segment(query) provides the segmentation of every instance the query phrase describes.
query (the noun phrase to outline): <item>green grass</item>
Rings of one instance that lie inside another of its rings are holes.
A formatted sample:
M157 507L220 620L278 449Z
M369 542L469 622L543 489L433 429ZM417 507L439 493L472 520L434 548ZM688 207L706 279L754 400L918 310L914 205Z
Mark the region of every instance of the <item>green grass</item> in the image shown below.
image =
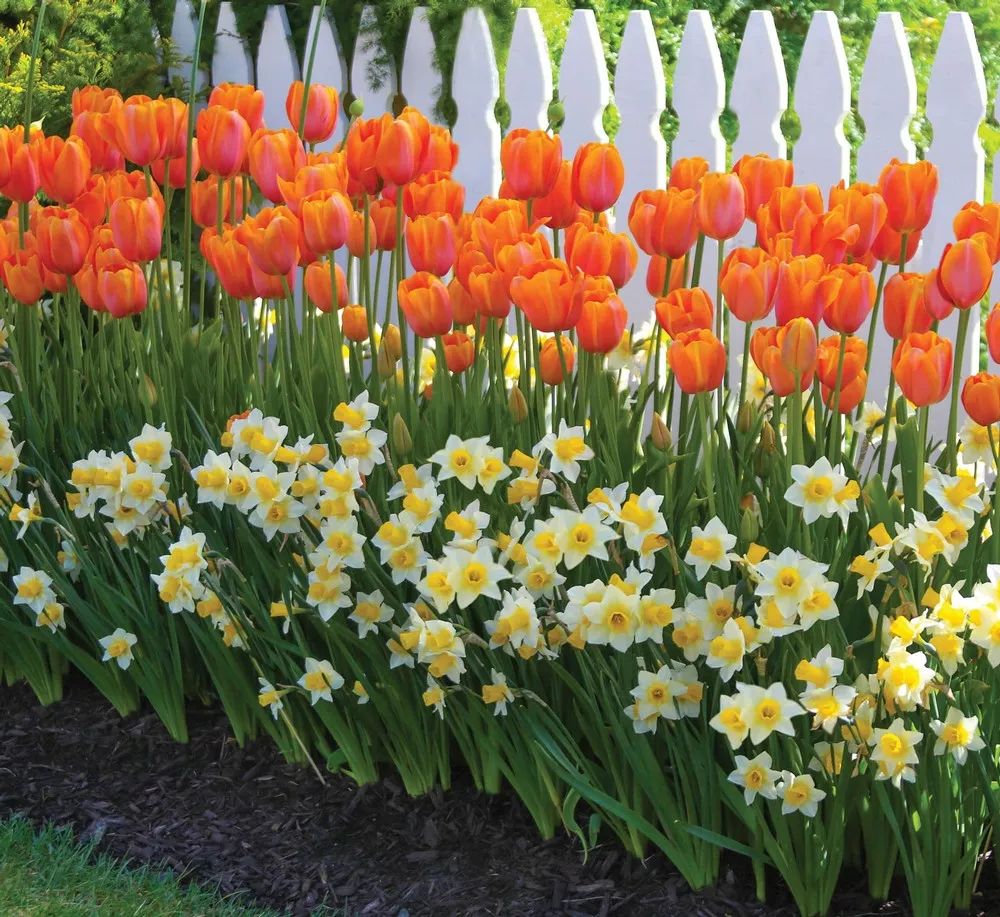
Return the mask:
M105 855L96 854L90 846L78 843L69 831L50 828L37 832L25 820L15 819L0 825L0 914L10 917L130 917L137 915L144 917L249 917L273 917L274 912L250 908L223 899L212 891L181 883L171 874L164 875L149 867L132 868Z

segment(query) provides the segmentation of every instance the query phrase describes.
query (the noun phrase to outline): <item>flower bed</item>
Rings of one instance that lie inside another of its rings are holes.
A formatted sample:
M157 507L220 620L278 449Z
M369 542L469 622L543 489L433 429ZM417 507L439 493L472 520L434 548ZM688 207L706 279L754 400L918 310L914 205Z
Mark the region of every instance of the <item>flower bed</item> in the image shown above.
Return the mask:
M1000 255L1000 207L970 203L955 218L955 239L928 275L904 269L931 214L938 179L931 163L888 163L877 185L794 186L791 163L757 155L716 174L697 158L675 162L668 186L619 202L624 175L614 146L588 143L566 162L556 133L514 130L504 139L502 193L469 209L451 171L459 152L449 135L412 109L367 120L355 103L334 153L312 149L337 130L337 93L299 83L288 90L288 129L263 126L263 96L252 87L220 85L194 119L179 99L121 98L97 87L77 93L70 139L19 129L0 130L0 192L14 201L3 235L4 437L0 467L10 522L0 532L7 570L0 666L52 702L72 664L123 714L148 701L176 740L187 741L187 699L216 695L239 742L266 733L288 760L347 773L361 785L393 772L413 796L449 784L456 763L487 793L509 785L546 838L563 825L589 847L605 831L638 857L657 846L695 889L716 882L723 850L749 859L761 897L777 872L805 915L825 912L844 866L861 866L876 899L902 874L917 914L968 906L993 841L1000 728L991 704L1000 652L994 484L1000 377L964 373L966 332ZM655 320L634 327L617 292L637 269L637 247L652 257L647 279ZM705 241L733 239L752 217L758 244L733 248L717 266L718 302L703 288ZM742 370L729 372L730 317L744 328ZM948 401L947 437L931 438L928 410ZM895 339L891 369L870 361L878 334ZM992 357L1000 356L1000 319L987 321ZM935 330L957 308L956 344ZM889 384L886 403L871 400L870 378Z

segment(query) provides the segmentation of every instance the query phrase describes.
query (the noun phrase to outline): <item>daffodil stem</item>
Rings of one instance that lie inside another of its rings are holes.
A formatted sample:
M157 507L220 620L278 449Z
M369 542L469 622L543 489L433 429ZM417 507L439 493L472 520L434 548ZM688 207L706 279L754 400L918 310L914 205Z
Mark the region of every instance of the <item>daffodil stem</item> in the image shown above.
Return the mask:
M1000 530L1000 454L992 423L987 428L991 451L994 462L994 472L993 493L991 501L991 536L989 541L993 562L1000 562L1000 538L997 537Z
M701 393L696 397L703 424L704 434L703 446L704 452L702 465L704 473L706 490L710 515L714 517L716 512L715 505L714 460L714 449L712 441L711 403L711 393Z
M880 477L884 476L886 461L890 445L889 440L889 434L894 422L895 381L895 377L890 368L887 399L883 425L881 448L879 458L878 472Z
M744 344L742 354L742 362L741 377L738 402L736 408L737 411L741 410L746 397L746 393L748 377L748 369L751 358L750 351L750 346L752 335L752 321L745 322L744 337Z

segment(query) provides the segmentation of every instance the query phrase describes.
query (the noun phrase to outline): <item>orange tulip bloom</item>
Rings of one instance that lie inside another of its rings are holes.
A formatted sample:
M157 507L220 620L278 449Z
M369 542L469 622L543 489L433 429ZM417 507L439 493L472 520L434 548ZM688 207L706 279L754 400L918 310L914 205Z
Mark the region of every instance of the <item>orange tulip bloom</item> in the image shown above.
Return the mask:
M525 266L510 284L510 295L514 302L522 311L537 331L546 332L564 331L574 326L579 318L579 309L574 297L574 283L568 267L562 259L545 259Z
M0 132L0 194L20 203L26 203L32 200L39 189L41 177L38 163L39 141L34 139L26 144L23 140L23 129L19 128L10 129L2 128Z
M894 158L883 168L878 181L879 190L887 206L887 224L895 231L901 233L911 233L925 228L929 222L938 186L938 171L931 162L904 163Z
M125 159L139 166L146 166L163 156L171 139L173 116L171 108L162 100L153 100L143 96L131 96L121 107L108 114L106 124L113 130L114 140Z
M13 298L24 305L33 305L37 303L45 289L43 274L44 269L37 252L29 248L15 250L10 258L3 263L3 278L8 291Z
M994 306L987 318L985 325L985 334L991 359L996 363L1000 363L1000 306Z
M465 189L446 172L433 171L423 174L403 188L403 206L406 216L412 219L416 217L433 213L448 213L457 224L460 220L464 209Z
M277 277L287 275L297 264L299 257L299 224L293 213L286 207L263 208L256 216L248 217L236 230L236 236L249 250L252 262L262 273Z
M684 286L686 262L685 258L675 259L671 263L669 286L666 286L666 272L667 258L655 254L650 260L646 277L646 288L649 295L657 298Z
M820 254L828 265L837 265L843 263L848 253L856 244L860 236L860 226L850 223L843 208L838 207L817 215L806 211L801 212L791 233L793 255L803 255ZM780 234L769 240L772 246L781 238Z
M583 350L593 353L607 353L614 349L621 340L628 318L627 310L616 292L613 282L607 277L590 277L582 275L577 280L576 297L580 311L576 329L580 346Z
M765 248L769 248L770 240L782 233L793 233L802 214L818 217L824 212L823 200L818 186L811 184L799 186L779 186L774 189L766 204L762 205L756 212L755 216L758 244Z
M470 225L471 229L470 237L489 260L494 260L497 253L505 246L519 241L529 230L526 218L519 201L496 201L496 205L506 205L501 207L491 208L489 212L481 212L482 205L490 199L484 199L477 208Z
M838 285L826 282L825 263L820 255L796 257L779 265L778 276L774 297L775 314L778 324L783 325L797 317L806 317L816 325L822 318L828 298L826 294L832 288L835 293Z
M50 207L39 212L35 233L38 254L44 267L50 271L63 274L75 274L81 269L87 256L91 239L91 229L80 215L74 210Z
M347 247L352 257L361 258L365 255L365 222L363 212L359 211L354 211L351 217L351 222L348 230ZM375 251L376 235L376 228L373 220L369 215L368 222L368 255Z
M109 218L116 246L129 261L142 262L150 261L159 257L162 245L163 227L162 211L155 198L119 197L110 205Z
M40 141L38 151L38 163L42 188L46 195L61 203L69 203L76 199L83 191L91 174L91 165L90 152L85 142L79 137L71 137L65 140L57 136L49 136Z
M656 300L655 307L656 318L662 328L673 338L685 332L700 329L711 330L713 325L714 307L708 292L699 287L673 290L665 297Z
M533 217L536 221L543 222L551 229L565 229L577 219L580 209L573 196L572 187L572 163L564 159L560 165L555 182L549 193L534 200L533 207Z
M243 183L238 181L234 184L216 175L211 175L206 179L192 183L191 206L194 222L201 228L215 226L219 212L217 196L222 195L222 205L221 214L223 223L230 223L241 217L243 212ZM235 186L235 198L232 192Z
M103 174L95 173L91 177L82 193L71 204L71 209L75 210L92 229L105 222L108 206L107 185Z
M589 227L583 223L578 223L567 229L565 241L565 258L572 272L580 272L592 276L608 276L619 289L629 282L635 271L638 260L638 253L632 242L625 233L616 234L600 225Z
M414 269L418 271L426 271L442 277L454 268L456 256L456 231L454 222L448 214L433 214L418 217L407 224L405 231L407 251Z
M718 240L731 239L742 227L747 215L747 207L746 194L738 176L730 172L711 172L702 177L697 196L698 223L701 230L708 237Z
M475 357L475 346L469 336L463 332L450 332L442 335L442 341L447 369L454 374L462 373L473 364Z
M480 315L491 318L505 319L510 312L511 302L509 291L509 284L502 270L488 263L475 265L469 272L466 287L475 309Z
M823 318L829 329L846 334L854 334L866 320L874 305L876 293L876 284L874 278L865 265L856 262L849 264L840 265L827 273L827 283L838 283L838 290L833 299L825 302Z
M397 206L391 198L381 197L371 203L370 213L375 229L375 248L384 251L392 251L396 246L396 236Z
M439 278L428 272L418 272L399 282L398 289L399 303L410 327L417 336L424 338L436 337L445 334L452 329L453 315L450 299L447 288Z
M150 167L153 178L161 186L167 185L176 190L185 188L187 177L187 152L185 147L177 157L153 161ZM201 169L201 164L197 138L192 140L192 157L191 176L195 179Z
M459 146L455 143L449 130L441 125L431 124L429 128L428 142L420 169L420 174L428 172L451 172L456 166L459 155Z
M457 277L453 277L447 286L452 307L454 324L462 326L472 324L476 321L477 313L477 306L470 293Z
M672 166L668 182L668 189L675 189L681 191L689 190L696 191L709 169L708 161L699 156L679 158Z
M304 287L309 298L321 312L326 313L342 308L348 304L348 288L345 274L339 265L333 265L333 273L336 278L336 290L334 286L330 261L326 259L314 261L308 265L305 272Z
M516 128L504 137L501 147L501 163L510 196L522 200L542 197L551 191L558 177L562 159L562 144L558 135L551 135L547 131Z
M563 362L566 366L566 373L572 374L575 366L576 351L571 341L564 335L557 334L543 340L540 345L539 354L539 372L543 382L549 385L558 385L564 381Z
M921 232L914 232L907 235L907 243L905 252L902 251L902 235L892 228L887 222L877 236L871 248L871 253L877 260L899 265L901 260L910 261L913 257L919 244L921 236Z
M955 306L951 299L947 297L942 289L938 280L939 268L933 268L924 275L924 306L927 312L937 321L944 321L954 310Z
M94 111L82 111L79 115L75 115L70 135L79 137L87 145L91 159L92 171L112 171L124 167L124 157L114 141L114 130L110 124L109 115Z
M782 358L782 343L786 335L785 326L759 328L755 330L751 339L750 353L755 364L768 381L769 386L776 396L785 397L795 391L806 391L812 385L816 367L815 363L805 366L797 375L784 366Z
M956 215L953 222L954 233L957 240L968 239L983 233L989 241L989 248L994 265L1000 258L1000 203L992 202L982 204L976 201L969 201Z
M401 186L415 179L422 171L424 158L430 142L430 123L417 109L407 106L398 117L387 122L379 138L375 156L375 168L383 180L392 185Z
M731 251L724 262L720 282L721 293L730 311L742 322L754 322L765 318L772 310L776 291L779 271L779 262L759 248L736 248Z
M628 226L638 246L646 253L652 255L662 255L675 259L683 257L695 243L699 230L697 195L693 190L671 188L640 191L633 200L629 213Z
M144 275L139 265L131 263L126 265L100 270L97 279L99 296L107 312L117 319L140 313L145 310L147 303L147 288Z
M112 88L104 88L94 85L87 85L73 90L71 101L71 111L74 119L85 112L107 113L116 109L124 103L119 90Z
M268 130L263 128L252 134L248 147L247 156L250 174L264 196L274 203L280 203L283 199L278 182L279 177L287 181L293 180L297 172L305 163L305 150L297 134L290 129L276 130ZM205 154L204 149L202 153L204 160Z
M733 171L739 178L745 190L748 216L755 216L759 208L770 201L776 188L793 186L794 168L790 160L773 158L765 154L753 155L744 155L733 165Z
M980 301L989 289L993 274L993 263L990 238L981 233L945 246L938 268L937 281L940 292L959 309L967 309Z
M265 299L278 299L288 297L288 291L295 284L294 267L286 274L272 274L262 270L259 264L254 259L251 250L250 265L250 271L254 297Z
M211 105L199 112L196 121L196 135L200 150L201 163L209 173L225 178L230 178L238 174L244 169L251 138L250 126L240 113L221 105Z
M309 195L300 202L299 217L304 241L308 248L319 254L335 251L343 246L347 241L354 211L349 198L338 190L321 190Z
M571 176L573 197L581 208L597 213L608 209L617 201L624 184L624 167L619 153L612 144L603 144L591 142L581 146L574 157Z
M220 284L228 295L239 300L249 300L256 296L250 253L246 245L241 242L234 230L225 229L220 237L214 230L206 230L202 237L205 242L205 251L206 259L219 279Z
M339 111L338 92L332 87L311 83L309 88L303 137L307 143L320 143L331 137L335 129ZM286 98L285 109L290 124L296 132L300 132L304 85L302 81L295 81L290 85Z
M801 375L812 375L817 366L817 337L815 324L806 318L800 317L791 320L778 331L777 342L780 349L782 364L789 373Z
M507 293L514 277L527 265L537 261L552 258L551 252L547 239L538 232L523 233L516 241L503 245L496 250L494 259L496 267L504 276Z
M368 340L367 314L363 306L357 305L348 305L341 312L341 326L344 337L355 342L362 342Z
M925 279L923 274L911 272L898 272L886 284L883 291L883 324L886 331L892 338L899 340L914 332L928 332L935 320L925 306Z
M830 210L840 208L846 218L846 223L858 226L859 231L856 239L848 248L846 253L854 260L862 259L871 249L887 218L887 206L876 185L858 182L847 187L842 179L830 192L829 199Z
M952 347L951 342L930 331L923 333L911 333L898 344L892 357L892 371L901 392L914 406L923 407L943 400L947 394L952 376Z
M695 329L678 335L671 344L667 354L669 364L679 385L683 392L690 394L715 390L721 383L726 369L726 355L724 346L712 332L706 329Z
M1000 421L1000 376L985 372L980 372L969 377L964 383L961 395L963 405L970 418L981 426L989 426Z
M827 407L842 414L848 414L855 410L864 397L867 387L868 373L863 369L848 383L843 383L835 405L834 400L835 387L831 388L825 385L821 387L823 400Z
M832 389L836 388L836 383L840 346L840 334L829 336L818 344L816 360L816 372L822 384ZM856 378L864 369L867 356L867 346L861 338L852 335L845 337L845 347L842 374L842 386L846 386Z
M251 132L255 132L264 126L264 107L265 101L264 94L252 85L240 84L225 82L214 87L209 97L208 103L209 107L218 105L240 114L246 122L250 128Z

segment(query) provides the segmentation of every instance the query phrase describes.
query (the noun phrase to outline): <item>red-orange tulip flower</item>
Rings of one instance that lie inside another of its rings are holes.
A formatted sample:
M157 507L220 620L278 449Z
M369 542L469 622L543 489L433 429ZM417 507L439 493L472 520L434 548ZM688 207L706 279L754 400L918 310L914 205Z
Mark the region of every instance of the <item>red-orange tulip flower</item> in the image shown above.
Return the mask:
M671 344L667 354L670 367L682 391L691 394L715 390L721 383L726 369L726 355L724 347L711 331L704 329L696 329L678 335Z
M341 312L341 326L344 337L355 342L361 342L369 339L366 308L359 305L348 305Z
M593 277L581 275L577 280L575 295L579 304L580 314L576 327L580 347L589 353L607 353L614 349L620 341L628 318L627 310L616 292L613 282L607 277Z
M175 190L185 188L187 177L187 152L186 148L181 151L180 155L172 158L153 161L150 167L153 177L158 184L162 186L167 184ZM195 179L201 169L201 163L197 139L192 139L192 158L191 175Z
M696 191L702 179L707 173L709 169L707 160L699 156L679 158L672 166L668 182L668 188L682 191L687 190Z
M19 302L25 305L32 305L38 302L45 288L43 274L44 269L37 252L32 249L17 249L3 265L3 276L8 292Z
M911 272L897 272L886 284L883 291L883 324L886 331L892 338L899 340L914 332L924 332L929 331L935 319L925 307L925 278L923 274Z
M445 359L448 370L454 374L462 373L473 364L475 357L475 347L473 342L465 332L450 332L442 336Z
M225 82L214 87L209 97L208 103L209 107L218 105L240 114L250 127L252 133L264 126L264 107L265 101L264 94L252 85L240 84Z
M759 248L736 248L731 251L724 262L721 277L721 293L730 311L742 322L756 322L769 315L773 307L779 272L779 262Z
M218 194L222 194L222 204L221 215L223 223L231 223L242 216L244 203L243 198L243 184L240 180L234 184L216 175L212 175L205 179L192 183L191 207L194 223L203 228L216 225L219 212ZM232 192L235 186L235 198Z
M277 181L283 200L295 214L300 214L301 201L319 192L338 191L347 195L350 183L345 164L342 158L335 162L307 164L297 171L293 180L289 181L279 177Z
M76 199L83 191L91 174L91 165L90 152L85 142L79 137L71 137L65 140L57 136L45 137L39 144L38 159L41 185L46 195L62 203L69 203Z
M892 372L903 395L918 408L944 400L948 391L952 375L952 346L950 341L941 337L934 332L910 333L896 346L892 361Z
M335 129L339 111L338 92L332 87L311 83L309 88L304 129L301 133L306 143L320 143L331 137ZM290 124L296 132L300 132L302 110L304 85L302 81L295 81L290 85L286 98L285 109Z
M362 258L365 253L365 222L363 212L355 211L352 215L348 232L347 245L348 250L353 257ZM368 237L367 254L374 252L376 240L376 228L373 220L369 215L368 222Z
M989 353L992 360L997 363L1000 363L1000 305L995 305L988 315L985 325L985 332Z
M206 249L206 257L226 293L237 300L250 300L256 295L249 249L237 237L235 231L226 229L221 236L216 236L213 230L206 230L202 238L209 237Z
M23 142L23 130L19 128L12 129L0 129L0 195L21 203L26 203L32 200L39 189L41 177L38 162L39 141L35 140L27 144Z
M278 182L279 177L287 181L293 180L297 172L305 163L305 150L297 134L290 129L274 130L260 129L252 135L248 147L247 157L250 174L264 195L273 203L280 203L283 199ZM204 161L205 155L203 150L202 155Z
M420 169L421 174L433 171L451 172L456 166L459 155L459 149L448 129L439 125L431 124L429 129L428 142Z
M71 101L71 111L74 119L84 112L91 112L106 113L119 107L124 103L119 90L112 88L104 88L94 85L88 85L73 90Z
M631 279L637 266L638 258L637 250L629 237L623 233L616 234L600 225L589 227L583 223L578 223L566 230L565 257L572 272L580 272L592 276L608 276L619 290Z
M987 292L993 276L993 263L990 239L984 234L977 234L970 238L960 240L945 247L938 267L937 282L941 293L959 309L966 309L979 302Z
M850 222L843 208L839 206L818 215L807 212L802 213L792 232L793 252L796 255L820 254L828 265L838 265L844 262L848 252L855 246L860 236L860 227Z
M263 274L279 277L288 274L297 264L299 257L299 224L293 213L285 206L263 209L253 217L248 217L236 230L236 236L249 250L252 261Z
M567 330L575 325L579 317L579 309L574 297L574 283L568 267L562 259L545 259L526 266L510 284L510 295L514 302L524 313L535 329L542 332L553 332Z
M476 321L477 311L476 303L469 292L456 276L448 283L448 290L453 312L453 320L456 325L470 325Z
M375 168L384 181L390 184L401 186L415 179L422 171L424 158L430 142L430 126L426 118L416 109L408 106L395 118L386 123L379 139L375 155Z
M579 148L573 160L572 171L572 195L581 208L597 213L610 208L617 200L621 193L624 182L624 167L619 153L612 144L603 144L591 142L583 145Z
M334 251L346 244L354 211L349 198L339 190L317 191L300 201L299 215L303 238L307 247L318 254Z
M673 290L664 297L656 300L655 313L660 326L673 338L685 332L699 329L712 330L714 311L713 303L707 291L699 287Z
M580 209L572 195L572 163L564 159L560 165L555 183L549 193L536 199L533 204L533 219L545 223L550 229L565 229L577 219Z
M807 391L812 384L815 371L815 362L806 365L797 375L785 367L782 358L782 345L788 326L759 328L752 334L750 351L752 359L767 380L770 387L776 396L785 397L795 391Z
M508 294L512 280L527 265L537 261L552 258L551 252L547 239L539 233L524 233L515 241L508 244L504 244L497 248L494 259L496 268L503 274L506 284L506 290Z
M210 105L198 114L196 122L196 135L200 150L201 164L209 173L230 179L242 171L246 163L251 137L250 126L240 113L221 105Z
M721 240L732 238L742 227L747 215L747 205L746 194L738 176L730 172L709 172L702 179L697 194L698 210L698 220L701 231L710 238Z
M529 229L521 203L516 201L496 201L487 209L482 206L491 199L484 198L477 207L476 214L472 219L470 237L490 260L494 260L497 252L505 246L519 241Z
M781 234L794 232L802 215L818 217L824 212L823 199L818 186L811 184L799 186L779 186L775 188L767 202L756 211L757 241L763 248L769 248L773 239Z
M115 142L125 159L139 166L147 166L155 160L162 158L172 137L173 112L163 100L154 100L141 96L132 96L124 104L109 114L105 123L113 130Z
M816 362L816 373L823 385L833 389L836 385L841 339L839 335L831 335L818 344ZM867 346L861 338L851 335L844 339L845 346L842 373L842 387L854 380L858 373L864 370L867 354Z
M774 298L775 311L777 322L782 325L797 317L806 317L816 325L822 317L827 300L822 287L826 278L825 265L820 255L796 257L779 265L778 278Z
M506 135L501 146L501 163L510 196L522 200L543 197L551 191L558 177L562 159L562 146L560 138L545 131L516 128Z
M108 206L107 186L104 175L95 173L91 177L82 193L71 203L71 209L76 210L92 229L105 222Z
M649 295L657 298L684 286L686 259L682 258L671 261L670 279L668 287L666 275L667 258L656 255L650 259L646 277L646 288Z
M778 331L777 342L780 349L782 365L792 374L810 375L816 370L818 345L815 324L806 318L799 317L791 320Z
M829 280L839 282L838 291L833 299L825 303L823 318L827 326L832 330L846 334L854 334L865 321L873 308L876 294L876 284L874 278L865 265L856 262L849 264L840 265L826 274Z
M936 321L943 321L954 311L955 305L942 289L938 281L939 269L934 267L924 275L924 307Z
M399 303L410 327L417 336L424 338L436 337L444 334L451 330L453 321L453 313L447 288L439 278L427 272L418 272L399 282L398 289Z
M38 253L44 267L53 272L64 274L75 274L82 268L91 242L91 229L80 215L74 210L51 207L42 210L37 219L35 235Z
M116 318L122 318L139 313L145 310L147 303L147 287L144 275L138 264L131 264L98 271L97 283L100 298L107 312Z
M456 231L454 222L448 214L433 214L418 217L407 224L405 231L407 251L414 269L418 271L426 271L442 277L454 268L456 256Z
M877 260L895 264L911 261L919 244L921 236L920 232L909 233L906 237L906 251L902 251L902 235L892 228L887 222L879 233L872 245L871 253Z
M983 204L976 201L969 201L956 215L953 222L955 236L957 240L967 239L982 233L988 238L992 261L995 265L1000 258L1000 203L990 202Z
M83 111L74 118L71 134L79 137L87 145L91 158L92 171L110 171L124 167L124 157L114 141L114 131L109 120L109 115L94 111Z
M847 414L853 412L861 402L866 392L868 375L863 368L849 383L842 383L841 389L835 405L834 398L835 387L822 386L822 394L823 400L827 407L842 414Z
M433 171L421 175L414 181L407 184L403 190L403 206L405 215L411 219L419 216L434 213L448 213L457 224L461 218L464 209L465 189L446 172Z
M150 261L160 256L163 231L162 212L157 200L151 197L147 198L119 197L110 205L109 220L114 236L116 246L128 260L138 262Z
M327 313L342 308L348 304L348 289L345 275L339 265L334 265L333 270L336 281L336 291L334 287L330 261L325 259L312 262L306 267L304 282L305 290L309 298L321 312Z
M841 208L848 224L857 225L859 230L857 237L847 249L847 255L856 260L863 258L871 249L887 218L887 207L876 185L860 182L845 187L845 183L842 179L839 184L831 188L829 199L830 209Z
M388 251L393 250L396 246L397 207L391 198L381 197L371 203L370 213L375 229L375 245L377 250Z
M502 270L488 263L475 265L469 272L467 280L467 290L477 312L482 315L490 318L505 319L510 312L511 302L509 294L509 284Z
M696 193L690 189L683 190L671 188L640 191L633 200L629 213L628 226L638 246L649 255L661 255L675 259L683 257L695 243L699 230L697 199Z
M938 186L938 175L936 167L930 162L903 163L894 157L882 170L878 183L880 192L887 206L887 223L895 232L908 233L924 229L929 222Z
M263 271L253 257L251 251L250 270L253 287L253 294L256 298L269 299L277 299L287 297L288 293L295 281L294 274L294 267L286 274L274 274Z
M971 376L965 381L961 394L963 406L971 419L982 426L989 426L1000 421L1000 376L986 372L981 372Z
M564 381L563 362L566 367L566 373L572 374L575 364L576 351L571 341L564 335L557 334L543 340L540 345L539 356L539 370L543 383L550 385L558 385Z
M760 207L770 201L775 190L780 187L790 187L794 180L794 169L791 160L773 158L765 154L753 155L744 155L734 164L733 169L743 185L746 196L747 212L749 216L755 215Z

